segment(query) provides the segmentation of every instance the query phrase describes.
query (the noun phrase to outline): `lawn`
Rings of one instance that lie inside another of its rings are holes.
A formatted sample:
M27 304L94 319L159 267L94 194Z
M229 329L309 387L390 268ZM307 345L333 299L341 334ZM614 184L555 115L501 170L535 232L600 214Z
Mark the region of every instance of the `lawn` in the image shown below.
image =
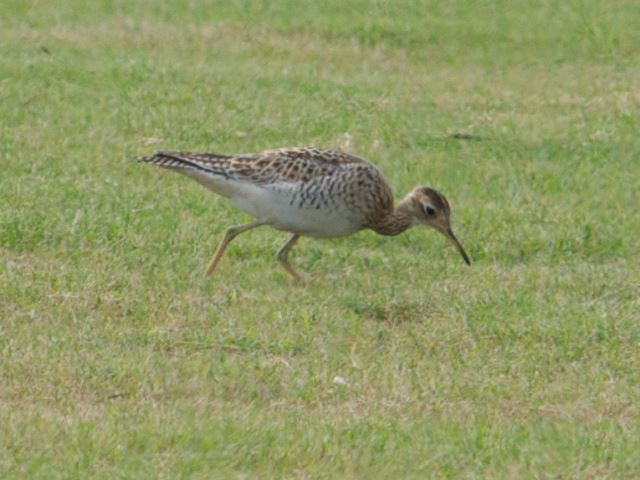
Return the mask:
M508 1L252 1L164 2L3 0L0 13L0 478L108 478L640 478L640 12L636 0ZM382 168L398 198L416 184L435 186L450 198L454 229L473 260L470 268L438 233L420 228L390 239L366 231L340 240L302 239L290 260L308 279L306 286L295 285L274 258L287 235L264 228L242 235L233 243L211 279L202 274L224 230L249 218L188 178L130 160L134 156L168 148L232 153L303 144L337 148L365 156Z

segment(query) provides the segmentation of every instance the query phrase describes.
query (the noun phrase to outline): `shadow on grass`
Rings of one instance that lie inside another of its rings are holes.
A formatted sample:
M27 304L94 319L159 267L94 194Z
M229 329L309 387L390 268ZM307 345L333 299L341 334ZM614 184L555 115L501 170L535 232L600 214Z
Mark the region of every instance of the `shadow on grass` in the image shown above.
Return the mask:
M427 316L435 314L435 310L429 308L427 305L415 303L402 303L393 301L385 303L377 301L368 302L356 299L347 299L342 303L345 307L361 317L369 320L393 324L398 324L408 322L420 322Z

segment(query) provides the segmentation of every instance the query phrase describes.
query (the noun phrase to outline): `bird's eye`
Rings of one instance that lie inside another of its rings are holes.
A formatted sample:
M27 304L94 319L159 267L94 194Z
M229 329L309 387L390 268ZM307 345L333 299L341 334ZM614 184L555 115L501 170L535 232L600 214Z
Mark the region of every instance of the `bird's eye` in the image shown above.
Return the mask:
M432 206L428 205L427 205L423 207L426 214L426 215L430 216L435 215L436 211L435 210Z

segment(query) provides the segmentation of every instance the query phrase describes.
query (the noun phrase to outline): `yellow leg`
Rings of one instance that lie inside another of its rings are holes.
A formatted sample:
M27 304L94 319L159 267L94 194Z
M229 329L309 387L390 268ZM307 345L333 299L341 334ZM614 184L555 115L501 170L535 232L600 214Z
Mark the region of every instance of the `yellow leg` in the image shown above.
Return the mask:
M293 268L289 263L288 258L288 254L292 247L293 247L300 237L301 236L297 234L293 234L283 247L279 250L277 254L277 258L282 267L299 283L304 283L303 279Z
M206 276L210 275L215 269L226 249L228 245L235 237L241 233L265 224L265 222L257 221L248 224L230 227L226 232L206 270L205 275Z

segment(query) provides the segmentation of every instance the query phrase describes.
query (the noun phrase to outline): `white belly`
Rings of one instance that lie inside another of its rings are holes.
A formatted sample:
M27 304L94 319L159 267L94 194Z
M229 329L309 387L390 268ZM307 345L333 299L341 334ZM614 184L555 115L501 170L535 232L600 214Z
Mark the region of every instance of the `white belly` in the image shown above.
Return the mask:
M229 198L236 207L258 219L266 222L273 227L277 229L314 237L338 237L351 235L361 229L359 220L345 210L321 208L317 209L311 206L300 208L294 205L290 205L291 197L287 189L269 188L245 183L236 187Z
M338 212L330 212L312 209L298 209L290 206L290 210L283 216L279 218L272 224L275 228L308 236L329 238L347 236L352 234L360 230L359 224L353 222Z
M332 238L350 235L360 230L361 222L357 215L345 208L323 208L317 209L311 206L300 208L290 204L294 188L289 184L262 186L240 181L227 179L202 173L198 171L187 171L186 174L211 190L229 199L237 208L261 221L263 221L277 229L307 236Z

